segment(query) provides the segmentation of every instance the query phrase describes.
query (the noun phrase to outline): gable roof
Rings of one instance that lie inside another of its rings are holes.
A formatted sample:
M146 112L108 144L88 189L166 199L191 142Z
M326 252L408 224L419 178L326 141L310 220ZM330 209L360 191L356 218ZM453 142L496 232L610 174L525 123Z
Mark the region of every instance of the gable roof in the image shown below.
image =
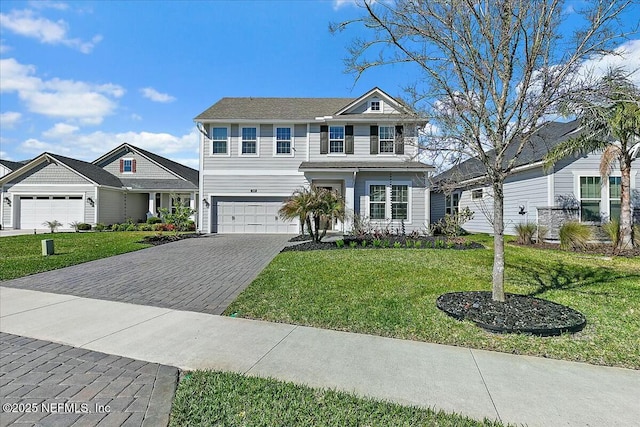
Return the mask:
M0 159L0 164L1 164L12 171L16 170L29 162L29 160L25 161L20 161L16 162L2 159Z
M183 179L192 182L197 188L199 180L199 174L198 170L189 167L164 157L158 155L125 142L92 162L92 164L97 165L102 160L123 149L129 149L139 154Z
M19 176L45 161L52 161L60 163L96 184L99 185L121 188L122 184L118 178L105 170L91 163L51 153L45 152L9 174L4 176L0 180L7 182Z
M382 98L387 102L402 110L404 114L413 114L409 108L405 105L392 97L377 87L375 87L363 95L359 97L354 99L348 104L339 110L333 113L336 115L340 115L345 113L349 110L355 107L359 104L375 94Z
M545 125L530 138L529 143L525 145L514 166L515 168L542 162L546 154L553 148L573 136L580 126L579 120L575 120L570 122L551 122ZM486 169L482 163L477 157L466 160L433 178L433 183L435 187L442 186L445 184L460 184L473 179L485 177ZM512 145L508 147L505 157L505 161L509 161L514 155L520 142L517 138ZM487 153L489 157L493 157L496 151L493 150Z
M353 98L255 98L251 97L245 98L225 97L197 116L194 120L199 121L222 120L286 120L297 121L312 120L320 116L330 115L341 109L355 99Z

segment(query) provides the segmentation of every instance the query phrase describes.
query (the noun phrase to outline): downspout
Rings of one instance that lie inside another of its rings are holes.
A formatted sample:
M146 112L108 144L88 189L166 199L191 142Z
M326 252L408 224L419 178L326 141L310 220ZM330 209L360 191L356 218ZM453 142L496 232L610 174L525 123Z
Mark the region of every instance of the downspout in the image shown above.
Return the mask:
M100 202L98 196L99 192L98 191L99 187L97 186L95 187L94 188L94 215L94 225L98 223L99 221L99 204Z
M204 132L200 129L201 123L200 126L196 125L200 131L199 156L199 167L198 198L202 197L204 201L205 197L203 190L203 182L204 154ZM202 226L204 219L204 213L203 211L206 205L205 203L199 203L200 210L198 208L197 218L198 220L196 225L198 232L203 233ZM208 229L210 226L210 224L207 224ZM228 148L230 151L230 146ZM210 232L209 230L206 232Z

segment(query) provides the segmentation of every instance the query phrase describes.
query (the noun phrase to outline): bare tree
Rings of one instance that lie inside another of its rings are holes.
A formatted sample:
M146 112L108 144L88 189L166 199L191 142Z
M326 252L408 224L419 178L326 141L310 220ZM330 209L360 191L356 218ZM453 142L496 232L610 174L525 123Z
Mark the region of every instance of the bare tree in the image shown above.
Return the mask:
M493 229L494 235L493 300L504 301L504 182L517 164L520 155L534 133L544 125L545 119L566 94L588 90L593 81L581 68L584 61L610 52L621 36L617 18L634 0L594 0L582 3L585 8L573 12L580 16L570 37L564 37L560 27L566 24L567 12L562 0L396 0L392 2L364 0L358 5L366 11L361 18L332 25L334 31L361 24L366 28L367 38L356 39L350 47L346 67L358 77L371 68L391 64L407 64L419 70L419 79L407 90L409 99L429 122L430 131L424 140L424 148L433 152L450 153L455 161L476 156L482 163L487 184L493 188Z

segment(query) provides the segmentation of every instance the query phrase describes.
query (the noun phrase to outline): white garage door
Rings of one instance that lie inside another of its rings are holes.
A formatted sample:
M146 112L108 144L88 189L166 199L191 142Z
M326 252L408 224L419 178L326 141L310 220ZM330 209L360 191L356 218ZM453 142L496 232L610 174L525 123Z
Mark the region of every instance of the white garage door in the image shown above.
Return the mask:
M61 229L68 229L72 228L69 224L73 222L84 222L84 206L82 196L20 196L20 207L19 228L24 229L37 229L48 228L43 222L56 220L62 224Z
M284 200L283 198L259 197L246 199L230 198L214 198L213 221L213 232L222 233L266 233L295 234L299 233L299 220L285 221L279 217L278 212Z

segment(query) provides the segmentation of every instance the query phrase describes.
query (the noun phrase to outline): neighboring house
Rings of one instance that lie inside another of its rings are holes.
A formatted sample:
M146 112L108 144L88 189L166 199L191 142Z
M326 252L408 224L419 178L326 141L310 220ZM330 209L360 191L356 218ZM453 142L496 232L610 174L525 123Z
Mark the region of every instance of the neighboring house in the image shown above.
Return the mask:
M525 146L512 175L504 181L504 212L505 234L515 235L514 226L520 223L534 222L548 229L548 238L556 240L558 227L568 220L576 220L589 224L597 224L620 216L620 172L617 163L607 181L601 179L599 171L601 152L580 156L570 156L560 161L547 171L543 167L543 159L550 149L575 135L579 130L578 121L565 123L555 122L546 125L531 139L531 143ZM452 214L467 207L474 212L473 219L462 225L467 231L493 233L491 221L493 209L492 187L484 177L484 167L478 159L472 158L433 178L434 189L431 194L431 220L436 222L447 214ZM632 204L640 209L640 175L634 162L631 176Z
M27 161L17 162L1 159L0 160L0 178L19 168L23 166L27 163Z
M126 209L125 218L142 218L146 219L147 213L157 216L160 208L171 208L179 202L189 205L193 209L198 209L198 171L130 144L124 143L94 161L93 164L118 177L125 189Z
M204 197L199 222L202 232L225 233L297 233L301 230L298 221L284 221L277 215L281 205L296 189L311 185L335 190L344 197L348 218L345 222L333 221L333 230L348 231L355 214L367 218L376 226L398 228L404 223L406 230L419 230L429 225L429 196L428 175L434 168L417 161L416 127L425 124L405 106L379 89L375 88L356 98L223 98L194 119L203 134L200 143L200 193Z
M149 215L156 215L158 207L171 207L170 195L175 194L183 201L189 200L192 206L197 202L197 171L128 144L124 144L91 163L50 153L44 153L0 179L0 185L2 201L0 205L0 221L2 228L21 229L42 229L44 221L56 220L63 224L61 229L69 229L72 222L113 224L124 222L129 219L144 222Z

